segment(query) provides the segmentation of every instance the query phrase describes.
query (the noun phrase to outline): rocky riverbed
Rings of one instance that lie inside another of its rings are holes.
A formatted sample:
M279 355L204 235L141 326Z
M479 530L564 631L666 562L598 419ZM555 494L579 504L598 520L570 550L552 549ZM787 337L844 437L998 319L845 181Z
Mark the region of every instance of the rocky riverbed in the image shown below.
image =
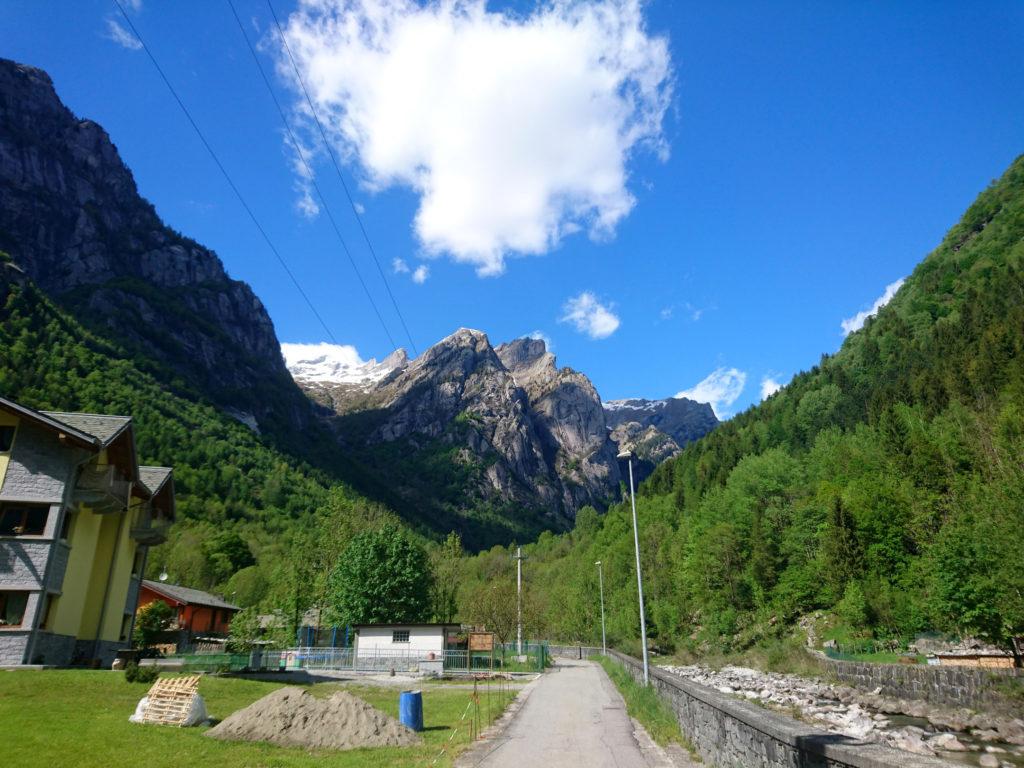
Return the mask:
M897 699L819 680L730 666L716 670L703 666L667 666L663 669L726 694L749 700L833 732L860 739L882 743L916 754L933 755L959 763L987 768L1024 768L1024 718L930 705L922 701Z

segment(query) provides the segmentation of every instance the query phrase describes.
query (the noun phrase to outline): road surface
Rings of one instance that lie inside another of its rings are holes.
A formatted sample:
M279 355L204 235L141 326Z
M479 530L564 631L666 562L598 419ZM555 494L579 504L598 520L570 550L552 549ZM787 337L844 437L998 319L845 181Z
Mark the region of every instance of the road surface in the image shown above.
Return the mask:
M522 708L502 734L458 761L457 765L484 768L529 768L536 765L545 768L647 768L669 765L663 752L649 742L645 735L641 737L646 743L643 750L634 735L634 727L619 693L602 669L593 662L559 660L555 669L544 674L530 693Z

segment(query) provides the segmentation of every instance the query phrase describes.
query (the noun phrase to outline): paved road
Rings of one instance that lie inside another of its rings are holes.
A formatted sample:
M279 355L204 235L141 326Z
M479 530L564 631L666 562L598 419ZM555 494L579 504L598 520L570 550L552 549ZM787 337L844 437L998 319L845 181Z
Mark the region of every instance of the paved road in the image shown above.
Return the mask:
M601 668L593 662L559 660L555 669L543 675L531 692L521 710L502 735L496 738L485 753L475 751L471 764L483 768L585 768L649 768L657 763L648 761L633 734L634 729L621 696Z

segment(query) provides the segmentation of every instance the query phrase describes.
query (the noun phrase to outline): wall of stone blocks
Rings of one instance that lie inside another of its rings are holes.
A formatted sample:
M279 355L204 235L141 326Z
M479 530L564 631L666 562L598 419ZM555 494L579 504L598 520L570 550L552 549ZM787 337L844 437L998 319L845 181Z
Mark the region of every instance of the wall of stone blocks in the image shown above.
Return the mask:
M51 547L51 542L39 540L7 538L0 540L0 588L39 588L43 581L47 561Z
M598 647L594 647L574 645L554 645L548 644L548 653L550 656L574 659L586 659L592 656L601 655L602 649Z
M978 709L1000 702L996 688L1000 682L1014 678L1024 680L1024 669L993 670L948 666L885 664L846 661L827 659L825 663L830 673L840 682L865 690L872 691L879 688L884 695L901 698L913 698L925 700L931 703Z
M19 665L23 663L26 645L29 632L4 631L0 632L0 666Z
M74 654L76 639L72 636L55 634L41 631L36 634L36 639L32 649L33 658L29 662L57 666L69 665Z
M745 701L731 697L656 668L650 669L651 685L675 713L681 729L706 764L718 768L863 768L944 768L949 764L935 758L916 755L826 732ZM610 650L608 654L623 665L635 680L643 681L643 669L640 660Z
M100 668L109 669L116 656L117 651L128 647L128 643L102 640L98 644L93 640L76 640L73 655L76 663L88 662L94 659L98 659Z
M73 460L76 453L61 445L55 434L28 424L22 424L18 431L0 494L0 500L34 501L58 504L63 503L65 487L69 481L73 466ZM51 519L51 527L56 522Z

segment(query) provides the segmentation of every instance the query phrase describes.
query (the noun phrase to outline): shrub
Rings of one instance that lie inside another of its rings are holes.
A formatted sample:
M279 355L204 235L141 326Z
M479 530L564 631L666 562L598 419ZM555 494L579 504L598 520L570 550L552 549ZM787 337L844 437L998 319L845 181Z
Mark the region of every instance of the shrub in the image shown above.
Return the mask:
M124 671L125 675L125 680L130 683L136 683L151 684L157 680L159 676L159 669L154 666L144 666L140 667L136 662L128 662L125 667Z

